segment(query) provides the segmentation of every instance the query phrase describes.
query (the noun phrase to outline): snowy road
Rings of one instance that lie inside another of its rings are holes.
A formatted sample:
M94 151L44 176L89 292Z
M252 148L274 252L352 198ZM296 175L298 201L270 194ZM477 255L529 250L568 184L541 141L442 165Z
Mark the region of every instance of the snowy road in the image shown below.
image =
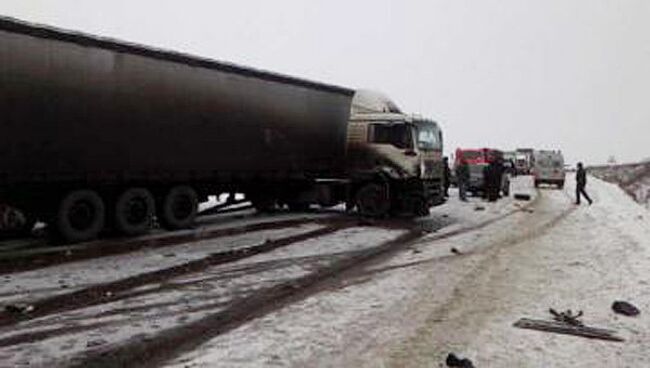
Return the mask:
M536 193L527 178L518 178L514 192L533 193L533 202L516 202L509 198L492 205L473 198L471 203L451 202L435 209L430 217L416 221L363 222L334 214L278 215L274 218L209 219L196 232L149 236L155 240L171 236L175 241L149 243L152 247L126 245L103 257L80 248L71 259L51 258L51 264L25 264L0 277L0 305L22 303L36 307L33 312L16 315L0 312L0 367L29 366L80 366L253 367L423 367L440 366L449 351L471 358L478 367L650 367L650 317L650 214L615 187L593 179L590 186L597 203L591 207L575 207L571 202L571 185L564 192L545 188ZM586 324L616 329L626 342L616 343L516 329L511 325L521 317L547 319L548 308L584 310ZM617 316L609 309L613 300L630 300L643 311L637 318ZM14 243L4 245L13 251ZM274 222L260 226L257 222Z

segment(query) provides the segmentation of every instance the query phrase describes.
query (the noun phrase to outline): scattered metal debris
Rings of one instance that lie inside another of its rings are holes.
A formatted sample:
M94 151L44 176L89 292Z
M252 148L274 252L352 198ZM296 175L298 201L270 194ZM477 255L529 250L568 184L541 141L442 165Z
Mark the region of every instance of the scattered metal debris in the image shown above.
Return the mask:
M550 307L549 312L553 315L553 319L558 322L565 323L574 326L584 326L583 322L578 319L584 315L583 311L579 311L574 315L570 309L564 312L558 312L551 308Z
M452 247L451 250L452 253L458 255L462 255L462 252L456 248L454 247Z
M531 195L527 194L519 193L514 194L514 200L526 201L530 201L531 199Z
M640 310L638 308L631 304L627 302L623 301L615 301L612 306L613 311L619 314L621 314L627 316L637 316L640 314Z
M477 206L473 209L476 211L484 211L485 209L485 207L483 206Z
M33 311L34 311L35 307L33 305L23 304L15 304L13 305L6 305L4 308L5 311L12 314L27 314Z
M99 340L91 340L87 342L86 347L89 348L95 347L106 344L107 342L108 341L101 339L97 339Z
M472 362L472 361L466 358L462 358L462 359L458 357L453 353L449 353L446 359L446 363L447 367L460 368L475 368L475 367Z
M519 328L536 330L546 332L551 332L560 334L564 334L616 342L622 342L626 340L616 335L616 331L607 329L589 327L582 325L572 325L564 322L528 319L526 318L522 318L513 325Z

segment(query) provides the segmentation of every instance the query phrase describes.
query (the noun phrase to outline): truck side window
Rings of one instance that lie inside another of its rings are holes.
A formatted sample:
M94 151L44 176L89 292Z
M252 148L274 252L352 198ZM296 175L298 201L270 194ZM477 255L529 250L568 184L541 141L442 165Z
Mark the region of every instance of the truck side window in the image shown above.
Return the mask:
M412 142L411 129L406 125L401 124L401 125L394 124L390 125L382 124L372 124L369 133L369 140L371 143L386 144L390 144L401 149L407 149L412 148Z

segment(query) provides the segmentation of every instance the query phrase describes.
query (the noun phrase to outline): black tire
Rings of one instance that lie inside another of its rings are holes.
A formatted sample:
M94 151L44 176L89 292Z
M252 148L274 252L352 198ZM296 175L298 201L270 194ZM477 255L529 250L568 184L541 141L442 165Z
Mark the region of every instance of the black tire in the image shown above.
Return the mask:
M277 202L274 198L265 196L255 196L250 200L253 206L257 212L266 213L274 212L277 208Z
M198 196L195 190L188 186L177 186L169 190L158 207L158 218L162 226L167 229L172 230L187 228L193 224L198 211Z
M370 183L362 187L356 194L356 205L360 213L365 216L374 217L384 217L390 210L390 200L388 190L385 185Z
M95 239L104 228L105 222L105 206L101 197L95 192L91 190L76 190L65 195L59 204L54 222L57 233L65 242L81 242Z
M291 202L287 203L287 205L292 212L305 212L309 210L310 209L310 205L309 203L301 202Z
M155 212L155 202L151 193L146 188L130 188L121 194L116 201L114 209L114 221L116 230L125 235L131 236L143 234L148 232L150 228L151 222Z

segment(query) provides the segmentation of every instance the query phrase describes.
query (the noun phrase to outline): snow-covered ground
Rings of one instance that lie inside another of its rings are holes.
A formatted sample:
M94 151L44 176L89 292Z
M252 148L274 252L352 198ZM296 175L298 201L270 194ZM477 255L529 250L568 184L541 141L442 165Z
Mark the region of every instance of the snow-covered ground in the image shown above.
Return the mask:
M314 291L273 307L258 316L217 333L208 333L189 349L176 351L166 367L440 367L449 351L468 357L479 367L650 367L650 277L650 213L615 186L592 178L588 189L597 203L590 207L574 207L571 184L563 191L547 188L535 191L529 177L515 179L512 192L532 195L529 202L507 198L492 204L473 197L467 204L458 201L454 190L448 203L434 209L430 217L416 221L423 231L421 237L395 253L371 259L323 281ZM300 225L200 240L112 256L62 264L0 277L0 304L33 303L127 280L139 280L158 271L175 270L168 275L123 288L104 300L88 293L90 303L6 325L0 324L0 367L29 366L63 367L84 356L136 344L165 335L180 326L195 325L269 289L294 282L400 237L408 231L397 225L354 223L338 228L325 221L337 215L328 212ZM512 324L521 318L549 319L548 308L583 310L585 324L617 330L626 342L614 343L513 328ZM207 261L216 253L259 246L269 241L306 237L260 254L248 256L232 262L211 264ZM609 309L614 300L629 300L643 311L637 318L617 316ZM243 216L235 225L290 219L297 215L279 214L271 216ZM233 226L233 222L217 215L202 220L206 229ZM196 269L183 270L184 265L204 262Z
M650 214L615 186L593 179L589 188L596 202L592 207L574 207L571 186L562 191L542 189L533 211L521 212L478 230L442 240L420 243L413 249L380 264L374 264L341 281L339 285L226 333L171 362L168 367L261 367L265 366L324 367L439 367L449 351L471 358L478 367L650 367L650 280ZM585 324L615 329L627 340L622 344L513 328L512 324L522 317L549 319L548 308L583 310ZM617 316L609 308L614 300L629 300L642 310L641 316L634 318ZM436 210L437 215L446 212L461 217L474 206L453 202ZM512 202L504 201L495 205L487 204L485 213L504 211ZM460 255L452 254L451 248L459 249Z

